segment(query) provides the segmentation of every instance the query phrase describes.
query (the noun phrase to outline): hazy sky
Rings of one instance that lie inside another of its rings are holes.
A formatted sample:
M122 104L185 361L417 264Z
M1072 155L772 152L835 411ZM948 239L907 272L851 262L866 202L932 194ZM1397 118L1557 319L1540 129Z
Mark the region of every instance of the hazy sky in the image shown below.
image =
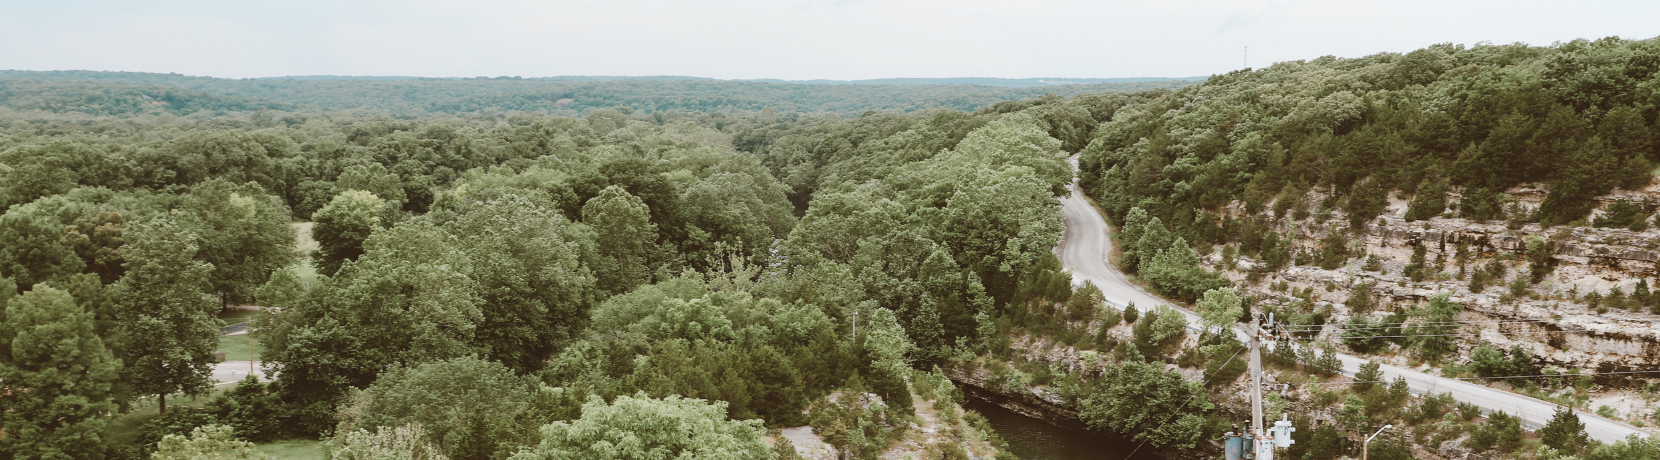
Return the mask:
M1519 42L1542 45L1579 38L1660 36L1660 1L1211 1L1088 1L760 0L415 1L146 1L0 0L0 69L52 70L75 69L168 72L233 78L314 74L439 76L686 75L721 78L852 79L895 77L1088 77L1203 76L1241 68L1242 46L1248 46L1251 66L1329 55L1356 57L1383 51L1404 52L1434 43Z

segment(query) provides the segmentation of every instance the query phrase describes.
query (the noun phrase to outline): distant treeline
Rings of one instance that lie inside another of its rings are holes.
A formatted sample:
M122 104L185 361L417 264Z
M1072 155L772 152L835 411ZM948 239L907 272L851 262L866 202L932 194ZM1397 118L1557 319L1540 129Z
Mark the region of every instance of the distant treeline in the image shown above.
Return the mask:
M899 79L852 82L835 82L727 81L686 77L595 77L422 79L394 77L305 77L238 80L149 73L77 71L0 71L0 106L17 110L101 115L225 113L266 110L300 112L339 111L400 116L526 111L563 115L580 115L594 109L620 107L649 112L759 111L768 108L781 112L859 114L869 111L907 112L931 108L972 110L1007 100L1027 99L1051 93L1063 96L1104 92L1129 92L1180 87L1196 83L1190 79L1125 79L1121 82L1099 83L1097 79Z

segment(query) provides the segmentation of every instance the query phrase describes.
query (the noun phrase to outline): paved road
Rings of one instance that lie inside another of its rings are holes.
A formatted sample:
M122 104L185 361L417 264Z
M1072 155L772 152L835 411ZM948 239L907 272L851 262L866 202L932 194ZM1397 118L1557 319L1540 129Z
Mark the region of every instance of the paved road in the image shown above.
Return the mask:
M1096 209L1083 197L1075 180L1072 186L1072 194L1062 200L1066 234L1058 250L1063 266L1071 270L1074 284L1090 281L1101 289L1109 304L1120 307L1132 301L1143 312L1152 306L1170 303L1141 289L1106 261L1111 249L1106 223ZM1380 367L1387 380L1403 376L1414 393L1451 393L1455 399L1476 405L1487 411L1502 411L1519 416L1524 424L1536 428L1549 422L1556 404L1459 380L1444 378L1385 364ZM1577 410L1592 439L1609 442L1622 440L1631 434L1647 435L1636 427ZM1347 355L1340 355L1345 374L1352 375L1365 360ZM1189 329L1198 330L1200 321L1197 315L1176 305L1188 317ZM1071 161L1076 169L1076 157Z
M219 384L226 384L240 381L246 378L252 369L254 374L262 381L269 381L262 370L258 369L261 363L257 361L251 364L246 360L239 361L228 361L214 364L214 370L212 376L213 380Z

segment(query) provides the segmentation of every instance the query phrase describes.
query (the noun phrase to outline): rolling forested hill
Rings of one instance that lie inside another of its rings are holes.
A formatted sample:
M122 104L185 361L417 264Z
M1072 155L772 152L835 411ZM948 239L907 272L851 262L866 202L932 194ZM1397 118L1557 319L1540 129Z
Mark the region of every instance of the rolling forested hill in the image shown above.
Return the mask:
M558 77L527 79L514 77L450 79L386 77L314 77L230 79L147 73L75 71L0 71L0 82L29 88L29 92L47 100L72 99L79 103L66 110L64 104L0 100L0 105L20 110L69 111L84 113L133 113L141 107L119 101L89 100L75 95L96 88L138 94L143 87L154 98L167 86L199 96L218 95L241 105L219 102L166 108L173 113L185 113L185 106L215 112L260 110L333 111L395 115L455 114L485 111L527 111L576 116L595 109L621 106L642 111L758 111L769 107L780 112L859 114L867 111L904 112L940 107L969 111L1001 101L1033 98L1050 92L1063 96L1103 92L1130 92L1193 85L1193 79L1049 79L899 79L838 82L728 81L688 77Z
M1592 210L1592 198L1615 189L1647 186L1660 150L1660 40L1581 40L1550 47L1481 44L1474 46L1437 45L1404 54L1384 53L1354 59L1327 58L1279 63L1264 69L1219 75L1160 99L1126 107L1098 129L1082 157L1083 183L1116 219L1138 206L1197 242L1229 239L1219 220L1200 217L1238 199L1253 214L1276 196L1300 196L1313 190L1327 197L1320 209L1342 209L1357 228L1379 214L1390 191L1427 196L1425 203L1444 202L1450 186L1462 190L1463 201L1452 207L1476 219L1505 218L1500 191L1524 183L1544 183L1550 195L1535 208L1513 210L1519 220L1561 224L1584 219Z

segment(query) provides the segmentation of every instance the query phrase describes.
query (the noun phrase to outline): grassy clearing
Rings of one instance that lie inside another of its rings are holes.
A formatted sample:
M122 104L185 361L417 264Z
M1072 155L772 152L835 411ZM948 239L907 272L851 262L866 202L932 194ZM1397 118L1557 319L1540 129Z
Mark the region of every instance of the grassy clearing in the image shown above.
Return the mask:
M324 450L322 441L312 440L287 440L270 443L256 444L254 449L269 456L274 460L324 459Z
M220 336L217 351L221 351L226 353L226 360L233 361L241 361L250 360L250 336L246 334ZM262 351L262 347L257 339L253 339L252 348L254 360L258 361L258 356Z
M254 310L233 310L231 311L222 311L216 316L223 321L228 325L249 321L247 320L258 312Z
M296 266L296 273L305 286L310 286L314 285L318 278L318 271L310 259L300 261Z
M314 251L318 249L318 244L312 237L313 222L297 222L290 224L296 232L295 250L303 252L310 251Z
M151 397L134 403L132 412L117 416L106 429L104 437L111 441L112 445L129 445L137 442L141 434L141 429L144 423L159 416L159 408L155 399ZM200 407L233 387L232 385L216 386L206 395L195 398L173 395L168 398L168 405L170 409L182 406Z

